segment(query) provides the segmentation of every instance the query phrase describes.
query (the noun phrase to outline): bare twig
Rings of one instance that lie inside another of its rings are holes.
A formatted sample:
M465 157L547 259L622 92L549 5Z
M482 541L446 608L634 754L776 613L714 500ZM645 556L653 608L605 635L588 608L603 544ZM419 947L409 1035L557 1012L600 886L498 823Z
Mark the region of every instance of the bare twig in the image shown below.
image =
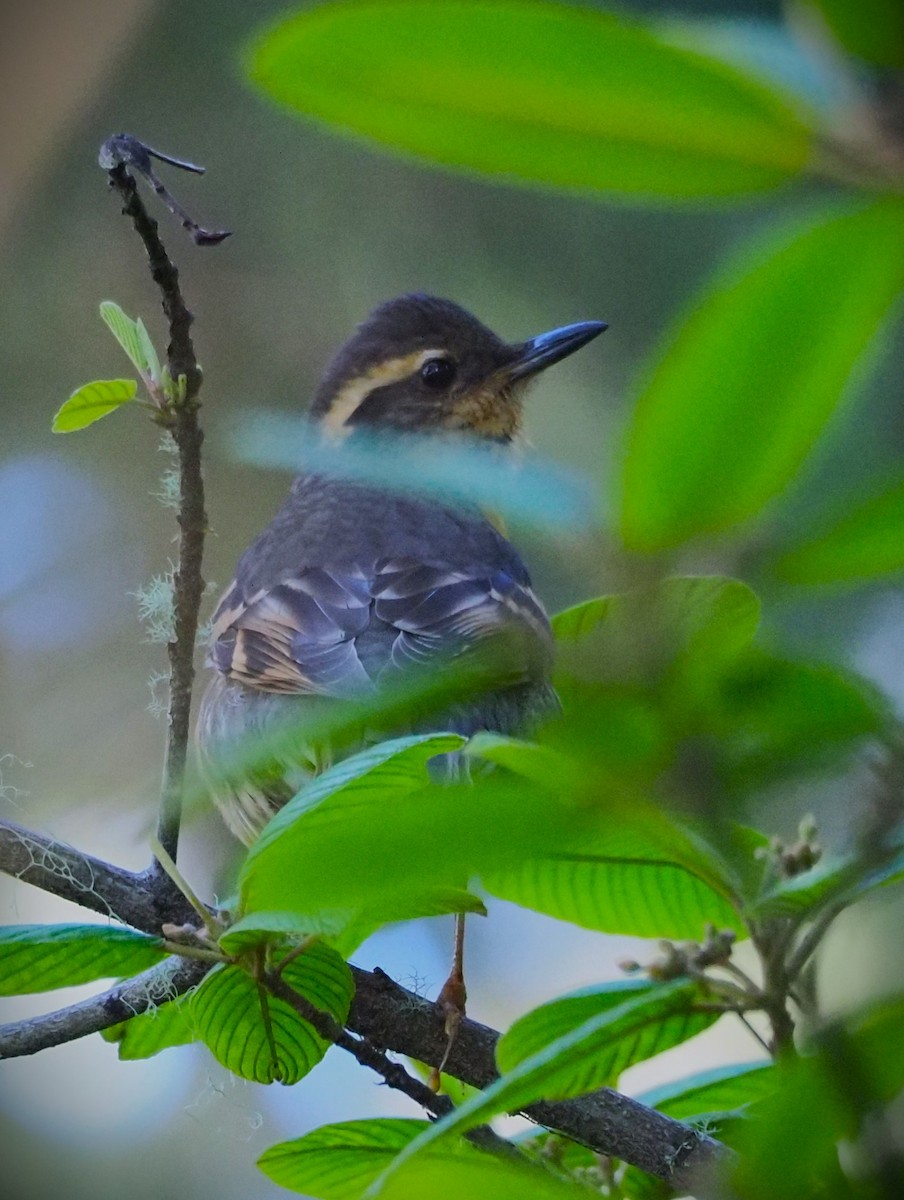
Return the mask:
M160 879L155 872L131 872L91 856L49 836L29 830L7 821L0 821L0 868L3 872L59 897L159 937L163 923L183 924L195 917L191 907L165 876Z
M177 268L167 254L158 232L157 222L149 216L129 169L140 170L163 197L169 197L150 167L150 154L184 165L152 151L128 135L119 134L108 140L101 149L100 159L147 252L151 274L160 291L169 328L168 367L171 378L180 385L160 419L175 439L179 457L180 491L178 518L180 533L178 561L174 576L174 637L168 646L170 669L167 742L157 837L171 858L176 859L189 735L194 665L193 660L199 612L204 589L201 568L207 522L201 466L202 433L197 419L198 397L202 377L189 331L193 318L182 295ZM184 222L194 225L180 208Z
M100 995L54 1012L0 1027L0 1060L34 1054L40 1050L65 1043L120 1023L183 994L198 984L209 969L209 964L187 959L170 959L123 983L119 984Z

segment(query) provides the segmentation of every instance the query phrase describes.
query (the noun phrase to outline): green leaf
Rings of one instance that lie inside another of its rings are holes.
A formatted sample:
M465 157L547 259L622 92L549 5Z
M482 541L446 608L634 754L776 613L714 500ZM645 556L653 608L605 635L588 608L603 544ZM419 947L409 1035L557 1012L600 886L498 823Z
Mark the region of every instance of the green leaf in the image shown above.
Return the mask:
M690 1120L704 1115L736 1112L774 1093L779 1084L778 1073L773 1062L752 1062L719 1067L697 1073L650 1090L636 1097L638 1101L677 1120Z
M516 1021L497 1044L496 1057L500 1073L509 1073L521 1063L591 1019L629 1001L652 999L658 1004L661 985L644 980L629 980L588 987L538 1007ZM598 1082L592 1086L615 1086L621 1073L636 1063L646 1060L685 1041L706 1029L718 1019L719 1013L684 1010L667 1014L608 1042L597 1050L594 1066Z
M675 48L642 26L611 14L547 3L500 0L326 4L290 18L269 32L252 52L251 79L274 100L345 133L363 134L384 145L440 164L530 183L662 201L728 197L775 187L803 171L811 155L811 135L787 101L761 83L716 60Z
M400 1154L390 1169L392 1175L412 1158L437 1142L454 1134L460 1135L502 1112L517 1112L539 1099L560 1099L583 1094L605 1084L611 1062L608 1051L614 1044L643 1034L645 1030L673 1016L688 1012L697 996L697 985L685 980L678 980L659 986L654 993L634 997L593 1017L523 1061L476 1096L468 1100L443 1119L431 1125Z
M427 1121L399 1118L377 1118L324 1125L303 1136L268 1148L258 1160L258 1166L267 1177L280 1186L323 1200L356 1200L390 1163L392 1159L427 1127Z
M161 962L167 955L159 940L124 928L101 925L66 924L62 925L25 925L0 927L0 995L11 995L44 991L66 986L74 986L99 979L130 976Z
M306 787L273 818L250 851L240 874L242 915L261 912L296 912L311 931L340 932L349 922L396 920L437 912L437 895L444 901L449 889L461 889L470 877L579 837L601 814L569 797L514 779L488 778L469 783L430 784L427 777L427 761L462 748L465 739L453 734L430 734L385 741L332 767Z
M892 718L885 699L866 681L851 673L821 664L780 660L761 652L749 655L723 683L713 723L724 786L742 789L760 787L774 779L826 766L851 753L866 737L884 735Z
M135 368L144 376L150 375L151 362L156 362L159 379L159 363L144 326L128 317L119 305L111 301L105 301L100 304L100 315ZM150 359L148 352L150 346Z
M266 1177L281 1186L321 1200L357 1200L405 1148L429 1126L428 1122L395 1118L377 1118L323 1126L302 1137L270 1147L257 1162ZM453 1196L460 1200L565 1200L574 1194L573 1189L528 1163L501 1162L464 1144L441 1146L410 1165L403 1174L390 1180L380 1194L386 1197Z
M867 62L883 67L904 68L904 9L899 0L857 0L856 4L848 0L814 0L835 37L844 49Z
M221 1064L243 1078L260 1083L278 1081L287 1085L297 1082L318 1063L329 1046L285 1001L264 994L263 989L241 968L228 966L215 968L202 982L191 999L191 1018L198 1034ZM314 943L299 957L287 965L283 973L284 981L317 1007L344 1024L354 990L350 970L338 954L323 943ZM268 1031L265 1011L270 1021Z
M776 575L785 582L811 585L870 581L904 572L904 482L897 482L892 487L861 504L851 503L849 510L834 524L812 538L784 552L773 565Z
M319 929L312 927L312 916L292 911L272 912L256 911L234 922L219 939L220 946L229 954L242 953L255 946L271 944L316 933L327 938L334 947L345 954L347 947L346 937L351 927L338 926L335 920L335 913L327 912ZM471 913L485 917L487 911L481 899L466 890L453 888L437 889L421 893L417 900L416 912L412 913L412 906L402 898L395 909L389 904L381 906L382 918L378 921L371 921L368 928L354 926L353 930L359 939L353 949L383 923L406 919L412 915L423 916L438 916L455 913ZM339 937L341 945L334 942L332 937Z
M739 937L746 937L746 928L731 900L731 882L723 877L717 859L707 856L675 822L658 813L642 820L621 815L602 832L587 836L570 851L561 851L518 864L507 870L484 874L482 880L489 893L557 918L604 932L646 937L702 939L707 922L735 930Z
M380 1200L411 1200L424 1197L449 1196L459 1200L575 1200L586 1193L570 1182L558 1178L542 1166L507 1158L503 1159L475 1152L452 1155L444 1148L406 1162L400 1171L391 1175L379 1189Z
M238 880L244 913L267 911L300 912L311 918L322 917L324 932L336 932L356 914L354 878L345 881L352 886L343 890L344 902L340 899L339 874L348 876L347 861L359 861L362 872L368 859L349 858L343 824L352 832L352 822L362 820L362 809L370 811L385 826L389 812L406 797L428 786L427 763L438 755L461 749L466 739L454 734L414 735L380 743L333 766L311 782L274 816L248 853ZM388 901L394 910L398 904L397 894ZM329 907L324 906L324 895L331 900ZM331 850L330 859L322 857Z
M747 247L742 261L698 299L682 326L668 334L664 351L640 395L629 437L622 483L621 526L625 543L634 550L655 551L674 546L696 535L726 529L753 516L790 482L835 410L853 370L904 285L904 203L883 199Z
M548 746L489 732L480 732L471 738L464 751L468 757L478 758L502 766L523 777L545 787L574 787L578 785L578 774L576 764L563 754Z
M758 597L744 582L722 576L680 576L663 579L654 586L629 593L597 598L572 607L552 618L552 627L560 648L558 675L586 675L589 670L623 684L633 679L649 684L669 672L675 674L672 683L686 693L703 676L716 676L726 662L751 643L760 621L761 607ZM681 706L689 707L690 697L681 695Z
M144 323L140 317L135 320L135 332L137 337L139 348L146 371L152 383L156 385L161 383L163 377L159 357Z
M186 994L161 1003L157 1007L101 1032L106 1041L118 1043L118 1057L124 1061L145 1059L153 1056L165 1049L194 1042L199 1038L191 1014L191 994Z
M886 862L871 867L852 855L822 860L809 870L779 882L758 898L751 908L752 915L759 917L773 917L777 916L801 918L811 915L826 903L842 897L851 903L878 888L898 882L904 877L904 847L888 858Z
M90 425L113 412L122 405L134 399L137 391L137 384L135 380L118 379L114 380L98 380L84 385L75 391L56 413L52 426L52 432L59 433L77 431Z

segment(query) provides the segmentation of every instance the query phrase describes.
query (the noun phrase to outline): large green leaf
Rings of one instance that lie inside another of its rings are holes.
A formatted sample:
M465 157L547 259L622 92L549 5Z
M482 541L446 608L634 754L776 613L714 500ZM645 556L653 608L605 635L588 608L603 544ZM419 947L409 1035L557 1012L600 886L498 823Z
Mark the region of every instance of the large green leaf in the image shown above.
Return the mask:
M813 0L838 41L845 50L869 63L892 68L904 68L904 7L899 0L845 0Z
M356 1200L390 1163L392 1159L427 1127L426 1121L398 1118L377 1118L324 1125L303 1136L268 1148L258 1160L258 1165L265 1175L280 1186L323 1200ZM449 1154L460 1153L454 1146Z
M577 805L573 799L511 779L482 779L470 784L429 784L426 768L429 759L458 750L465 740L451 733L398 738L367 750L326 771L277 814L252 848L240 875L242 915L259 912L295 912L310 920L311 930L323 930L330 922L334 931L363 916L375 922L437 911L437 895L462 887L472 875L518 861L523 857L576 839L580 832L600 819L599 813Z
M890 488L864 502L851 504L849 511L836 523L802 543L787 550L776 561L774 568L779 578L790 583L807 585L871 580L904 572L904 483L898 481Z
M720 62L667 44L642 26L607 13L530 0L398 0L379 3L325 4L292 17L269 32L253 51L251 78L272 98L302 114L436 163L528 182L659 200L726 197L774 187L802 172L810 157L811 135L788 102L767 87Z
M289 1004L265 993L250 975L236 966L216 967L202 982L191 1000L191 1019L198 1035L221 1064L245 1079L260 1083L281 1082L288 1085L297 1082L320 1061L329 1046ZM300 956L287 965L283 973L284 981L314 1005L344 1024L353 992L351 972L338 954L323 943L314 943Z
M774 1093L779 1084L779 1076L773 1062L753 1062L713 1068L653 1089L636 1097L640 1102L678 1120L688 1120L707 1115L735 1112Z
M29 925L0 927L0 996L36 992L81 984L99 979L133 975L161 961L167 955L159 940L134 931L114 926L69 924L65 925Z
M64 403L57 412L52 423L52 432L63 433L80 430L108 415L124 404L133 400L137 391L136 380L117 379L113 380L96 380L77 389Z
M644 980L630 980L588 987L540 1006L517 1020L499 1042L496 1051L497 1063L501 1074L509 1073L521 1063L594 1017L615 1008L629 1000L658 997L661 985ZM648 1059L685 1041L706 1029L718 1019L719 1013L684 1010L667 1014L640 1028L632 1028L624 1037L616 1037L600 1047L594 1065L600 1085L615 1086L620 1074L634 1064Z
M867 681L840 669L821 664L778 659L761 652L749 654L722 683L711 729L718 740L715 749L725 786L743 790L826 765L851 753L867 737L885 734L893 721L886 701Z
M537 856L503 871L484 873L483 885L494 895L557 918L604 932L646 937L702 939L707 923L734 929L740 938L746 936L746 929L732 900L729 880L720 877L720 865L692 843L678 825L659 815L642 822L620 813L605 830L583 838L573 849Z
M904 202L885 199L814 222L746 248L743 262L698 299L682 325L667 336L666 347L640 395L629 437L622 484L621 525L624 540L631 548L652 551L673 546L698 534L723 530L754 515L791 480L837 406L854 367L904 285Z
M641 1036L645 1030L673 1016L688 1012L693 1006L698 994L697 985L685 980L677 980L660 986L654 992L637 996L598 1014L524 1060L477 1095L467 1100L446 1117L430 1126L401 1153L389 1171L393 1173L440 1139L461 1134L501 1112L517 1112L537 1100L577 1096L605 1084L610 1063L607 1049L630 1036Z

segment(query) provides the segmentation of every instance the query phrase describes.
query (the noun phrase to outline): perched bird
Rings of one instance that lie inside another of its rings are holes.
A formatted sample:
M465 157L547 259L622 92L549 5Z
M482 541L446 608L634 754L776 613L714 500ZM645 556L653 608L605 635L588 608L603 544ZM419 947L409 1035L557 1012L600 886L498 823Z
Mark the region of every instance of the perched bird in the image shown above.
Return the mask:
M235 577L214 614L209 663L215 673L201 704L197 733L201 764L227 825L243 842L251 843L269 818L323 762L315 746L284 768L258 777L237 776L221 767L236 745L326 698L362 697L408 667L435 665L503 634L515 657L503 685L430 720L428 728L515 733L555 702L550 682L551 636L547 618L517 550L475 506L398 492L351 479L307 473L297 478L280 512L240 559ZM309 417L324 434L353 438L356 431L462 435L499 443L510 443L520 432L525 385L539 372L583 346L607 327L602 321L569 325L516 344L506 343L464 309L449 301L415 293L389 301L374 311L333 359L317 390Z

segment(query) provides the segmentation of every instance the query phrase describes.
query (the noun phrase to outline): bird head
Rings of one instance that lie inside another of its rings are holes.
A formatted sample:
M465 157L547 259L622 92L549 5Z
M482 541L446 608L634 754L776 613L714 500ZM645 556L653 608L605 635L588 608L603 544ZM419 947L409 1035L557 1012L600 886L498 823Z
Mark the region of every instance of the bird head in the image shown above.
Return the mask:
M539 372L580 348L607 328L605 322L585 322L561 327L519 343L506 343L463 308L450 301L413 293L387 302L374 311L339 352L322 377L310 415L328 433L345 434L355 429L425 432L448 431L476 435L487 440L508 442L519 432L525 388Z

